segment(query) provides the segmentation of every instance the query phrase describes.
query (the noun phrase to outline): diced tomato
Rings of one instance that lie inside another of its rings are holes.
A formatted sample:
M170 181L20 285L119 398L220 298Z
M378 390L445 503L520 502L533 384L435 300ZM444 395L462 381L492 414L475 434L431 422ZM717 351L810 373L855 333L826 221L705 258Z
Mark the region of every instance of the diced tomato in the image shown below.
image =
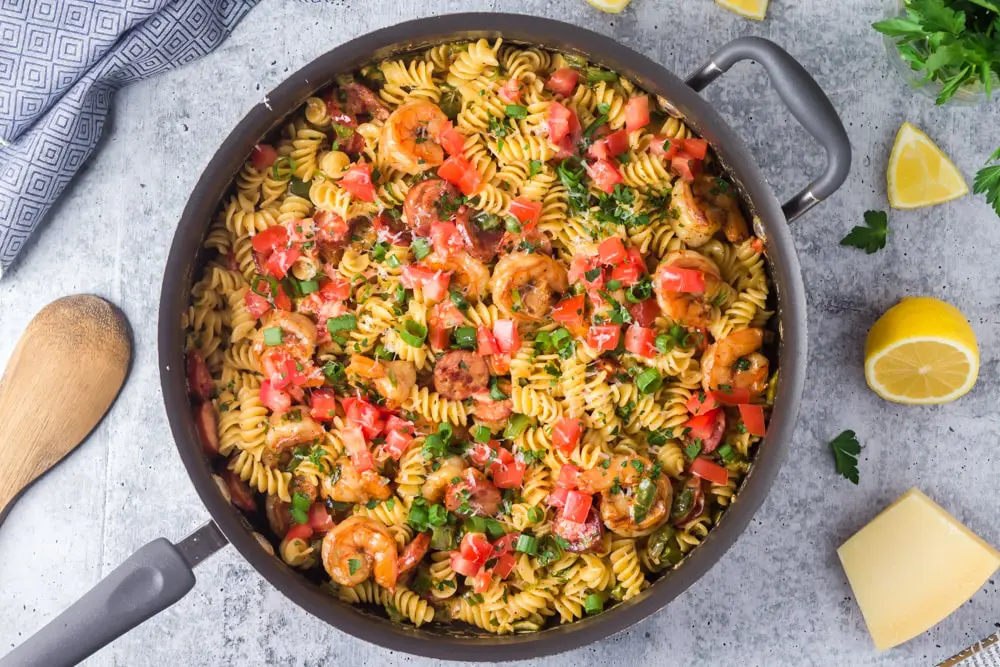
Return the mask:
M295 524L289 529L285 535L285 540L300 539L298 540L309 541L314 532L312 526L308 523L304 524Z
M453 155L438 167L438 176L443 179L459 187L463 194L470 196L478 192L482 177L472 164L461 155Z
M428 327L428 341L432 349L436 351L442 351L448 348L450 341L450 331L443 324L437 323L430 323Z
M247 290L244 300L248 311L254 319L260 319L271 307L267 299L251 290Z
M628 351L641 356L649 358L654 358L657 354L657 350L655 346L656 333L654 329L641 326L637 323L633 323L626 331L625 342L625 347Z
M265 263L264 268L265 273L276 278L280 279L284 278L290 268L301 255L301 251L298 247L292 246L293 247L279 249L271 253Z
M443 257L447 256L454 252L460 251L466 247L465 241L456 224L452 222L435 221L431 226L431 238L435 251Z
M569 492L569 488L556 486L546 499L546 503L552 507L561 508L565 506L566 499Z
M349 298L351 294L350 283L345 279L340 277L336 277L321 283L319 292L324 300L335 301L343 301Z
M505 579L514 569L516 562L516 557L511 553L507 553L499 557L496 564L491 570L493 575L501 579Z
M480 565L480 566L489 559L493 552L493 547L484 533L471 532L467 532L460 543L459 549L460 555L464 558Z
M414 438L400 431L389 431L385 437L385 449L393 459L398 461L407 450L413 442Z
M499 354L501 350L493 333L484 325L480 325L477 329L477 354L484 356Z
M348 424L358 425L362 430L365 438L370 439L378 435L385 426L378 408L367 401L358 398L350 397L342 400L344 405Z
M684 425L685 434L690 438L704 440L709 438L715 432L718 410L719 409L702 412L697 415L690 418Z
M491 458L495 458L494 451L499 447L499 443L493 439L486 443L476 442L472 442L466 452L470 460L474 465L481 466L485 465Z
M690 469L691 473L696 476L709 481L715 484L725 486L728 481L728 471L723 467L702 457L698 457L692 463Z
M199 350L189 350L186 355L186 368L188 391L191 396L201 401L206 401L210 399L213 392L213 382L204 357Z
M568 464L562 466L555 485L562 488L573 489L577 487L581 470L578 466Z
M253 168L259 171L263 171L272 167L278 156L275 147L269 144L256 144L252 150L250 158Z
M519 488L522 484L526 466L524 462L514 460L510 463L501 466L493 472L493 481L496 486L501 489L512 488Z
M623 178L621 174L615 166L614 163L607 159L600 159L593 163L584 165L587 173L596 187L606 193L610 193L614 190L614 186L622 182Z
M748 389L742 388L729 388L712 392L715 401L722 405L733 406L735 405L746 404L750 402L750 393Z
M640 326L649 327L655 323L656 318L660 315L661 311L655 298L650 298L636 304L628 303L627 308L634 322Z
M549 136L552 142L557 144L570 135L572 124L572 120L575 116L574 112L558 102L551 102L549 111L548 122L548 126Z
M374 464L361 426L356 424L351 424L341 429L341 437L343 442L351 457L353 465L358 472L363 472L372 468Z
M507 448L500 447L498 442L490 441L490 446L492 449L492 453L488 455L487 460L489 463L487 467L487 471L495 475L507 467L516 464L514 456Z
M255 251L261 253L267 253L277 248L281 248L287 244L289 239L288 232L284 226L280 225L275 225L255 234L252 238L252 246Z
M512 354L519 350L521 345L517 323L514 319L503 319L494 321L493 331L493 335L499 348L502 353Z
M666 161L675 157L680 150L681 144L679 140L673 140L663 136L655 136L650 146L650 151L656 156Z
M582 433L583 427L582 421L578 418L564 417L557 422L553 428L552 437L553 444L559 451L568 456L571 454L579 441Z
M597 249L599 258L602 263L608 265L614 265L619 263L626 259L627 255L625 247L621 238L617 236L613 236L606 239L599 244Z
M437 323L446 328L452 328L460 326L464 323L465 319L462 313L451 299L447 299L437 304L433 307L430 319L430 323Z
M415 424L411 421L394 414L390 414L388 417L384 428L386 433L393 431L399 431L409 435L412 437L415 433Z
M473 577L473 583L472 585L474 593L483 593L488 590L492 582L492 572L488 570L482 570Z
M671 167L676 174L683 180L687 182L693 182L695 178L701 171L702 163L699 161L685 154L679 154L671 159Z
M588 154L595 159L599 160L602 159L612 160L628 150L629 145L628 134L625 130L620 129L605 136L595 141L588 150Z
M592 348L598 350L613 350L617 348L620 338L621 331L619 325L594 325L589 328L587 339L587 345Z
M262 403L275 414L283 414L289 410L291 406L291 397L285 392L272 386L271 379L265 379L261 384L259 393L259 397Z
M412 288L420 287L427 299L434 302L442 300L447 294L451 276L451 272L439 271L416 265L405 265L402 270L401 281L405 287Z
M464 558L459 551L450 552L450 561L451 569L456 573L462 576L473 577L479 573L483 564Z
M532 228L538 221L542 206L541 202L532 201L524 197L517 197L511 203L509 207L509 213L515 217L528 229Z
M616 265L612 268L609 280L615 280L619 282L624 286L630 286L634 284L638 281L642 274L641 268L632 262L627 261Z
M765 420L762 405L740 404L738 407L741 418L748 433L755 436L766 436Z
M628 132L633 132L647 126L650 122L649 101L647 95L639 95L629 99L625 109L626 125Z
M313 419L319 421L328 421L333 419L336 415L337 404L336 403L336 395L332 388L321 388L313 391L310 400L310 414Z
M706 140L698 138L687 138L679 140L680 145L679 147L682 152L691 157L698 160L704 160L707 154L708 144Z
M705 293L705 274L695 269L690 269L671 266L665 266L659 270L657 276L661 289L668 292L683 293Z
M205 402L193 407L193 414L196 426L203 449L208 456L212 457L220 455L220 441L218 433L218 419L214 406L209 402Z
M516 544L520 535L519 533L509 533L498 539L493 542L493 552L490 558L498 558L506 554L513 552Z
M499 92L499 96L506 102L510 104L516 104L520 103L522 86L520 82L517 78L511 78L504 82Z
M562 516L566 520L581 523L585 522L592 506L593 496L583 492L574 490L570 490L567 494Z
M590 257L578 255L572 259L568 275L568 280L572 283L581 282L587 290L601 289L604 285L604 271L599 265L597 256ZM589 273L594 277L587 277Z
M579 80L579 73L573 69L567 68L561 68L552 73L552 74L545 84L545 87L555 93L564 97L569 97L573 92Z
M330 516L324 504L316 501L310 508L308 516L309 520L308 525L312 528L314 532L325 532L334 526L334 521Z
M372 168L370 163L355 163L344 172L339 181L340 186L353 196L363 201L371 203L375 201L375 188L372 181Z
M691 396L685 404L688 411L694 416L698 416L716 409L720 406L719 402L715 399L714 392L710 392L698 391Z
M569 324L582 324L584 320L585 295L582 294L564 299L557 304L553 309L551 313L552 319L558 322Z
M459 131L455 129L450 120L447 123L443 124L438 132L437 138L439 143L449 155L462 155L464 150L465 137Z

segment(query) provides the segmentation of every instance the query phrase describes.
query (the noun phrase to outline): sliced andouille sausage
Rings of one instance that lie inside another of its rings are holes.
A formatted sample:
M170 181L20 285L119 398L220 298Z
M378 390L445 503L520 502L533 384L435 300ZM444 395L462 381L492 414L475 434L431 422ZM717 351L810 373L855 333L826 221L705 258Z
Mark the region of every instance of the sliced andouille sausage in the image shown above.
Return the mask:
M416 235L429 236L431 225L435 222L448 220L457 212L459 193L455 186L441 179L432 178L423 181L411 187L406 196L403 208L407 224Z
M465 350L453 350L443 355L438 361L434 370L434 386L436 391L444 397L453 400L462 400L467 399L488 386L490 376L489 370L483 357L473 352Z
M445 496L445 505L448 510L463 516L494 516L500 507L502 496L498 488L486 478L484 474L475 468L468 468L463 473L460 480L449 484Z
M553 532L568 542L568 546L563 547L569 552L580 553L591 551L600 545L604 528L597 509L592 507L583 523L571 521L564 518L562 509L559 510L553 522Z
M214 406L209 402L205 402L193 407L193 414L203 449L208 456L215 457L220 454L220 443L218 433L218 419Z

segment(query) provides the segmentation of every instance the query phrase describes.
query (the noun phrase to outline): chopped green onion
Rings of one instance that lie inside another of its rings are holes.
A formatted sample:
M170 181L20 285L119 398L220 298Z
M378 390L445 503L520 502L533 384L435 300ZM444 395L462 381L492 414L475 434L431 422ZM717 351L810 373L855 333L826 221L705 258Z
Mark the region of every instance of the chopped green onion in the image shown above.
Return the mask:
M538 542L535 537L525 534L521 534L518 539L515 545L515 550L519 552L531 554L533 555L537 553Z
M352 558L348 560L349 568L349 573L352 577L361 566L362 561L359 559Z
M618 290L621 286L621 282L618 280L609 280L606 284L607 290L612 291Z
M485 518L478 516L471 516L465 519L465 529L467 533L481 533L485 534L486 530Z
M731 461L734 457L734 453L731 445L727 444L723 444L717 451L720 457L723 461L727 463Z
M336 361L330 361L323 366L322 371L328 381L332 384L344 379L345 375L344 365Z
M540 523L544 518L545 514L541 507L533 506L529 508L527 513L527 517L530 522L534 524Z
M448 512L444 506L436 504L429 508L428 519L429 524L433 526L442 526L446 524L448 519Z
M319 290L319 283L315 280L310 280L306 281L299 281L299 288L304 296L315 292Z
M353 314L345 314L339 316L327 319L327 330L332 335L342 331L348 331L357 329L357 317Z
M594 67L588 67L585 72L586 80L590 83L595 83L600 81L609 82L614 82L618 80L618 75L614 72Z
M601 595L594 593L592 593L585 598L584 606L587 614L590 615L598 614L603 612L604 605L604 601Z
M650 394L655 392L662 386L663 380L657 370L653 368L647 368L638 375L635 379L635 384L643 394Z
M526 107L519 105L506 105L505 110L506 116L513 118L523 119L527 117L528 111Z
M507 216L505 223L506 229L510 232L515 234L520 233L522 229L520 223L516 218L512 216Z
M469 308L470 304L469 303L462 294L462 293L457 290L452 290L449 292L449 296L454 305L461 310L465 310Z
M400 267L400 261L396 255L389 255L385 262L387 266L394 269Z
M416 238L412 241L411 246L415 257L419 260L424 258L431 253L431 246L429 241L424 238Z
M473 435L476 442L483 443L487 443L491 438L492 434L490 430L487 426L479 424L476 428Z
M308 199L310 190L310 184L298 178L293 176L290 181L289 185L289 189L294 195Z
M454 339L454 346L460 349L475 350L477 347L477 332L475 327L466 326L456 328L453 335Z
M272 165L272 175L273 179L278 180L282 178L283 169L287 169L290 171L295 169L295 162L289 157L278 157Z
M312 502L309 496L300 492L295 492L292 498L292 507L306 511L310 509Z
M505 400L510 397L502 391L497 383L494 377L494 381L491 383L489 395L491 399L495 401L501 401Z
M527 415L514 413L510 418L503 432L503 438L513 440L524 432L530 423L530 419Z
M496 540L502 538L506 533L502 524L498 521L492 518L487 517L485 520L486 529L487 533L491 539Z
M263 330L264 343L269 346L281 345L283 342L283 330L279 327L272 327Z
M564 328L560 328L551 332L551 340L553 347L558 350L562 350L566 344L572 342L572 336L568 330Z
M443 525L441 526L432 526L431 548L437 551L446 551L452 549L454 538L454 531L451 526Z
M427 326L413 320L408 319L403 321L402 326L399 330L400 337L408 344L413 347L419 347L424 343L427 333Z
M292 518L296 523L301 524L305 524L309 521L307 512L301 509L296 507L289 508L289 513Z

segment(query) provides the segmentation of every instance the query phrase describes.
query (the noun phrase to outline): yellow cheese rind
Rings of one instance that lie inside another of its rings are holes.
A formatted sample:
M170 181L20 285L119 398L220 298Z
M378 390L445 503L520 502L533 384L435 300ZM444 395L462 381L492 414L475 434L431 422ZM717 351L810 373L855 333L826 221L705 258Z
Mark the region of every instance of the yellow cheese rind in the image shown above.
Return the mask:
M1000 566L1000 553L972 532L919 490L913 487L841 546L838 554L876 647L880 651L894 647L926 631L948 616L976 592Z

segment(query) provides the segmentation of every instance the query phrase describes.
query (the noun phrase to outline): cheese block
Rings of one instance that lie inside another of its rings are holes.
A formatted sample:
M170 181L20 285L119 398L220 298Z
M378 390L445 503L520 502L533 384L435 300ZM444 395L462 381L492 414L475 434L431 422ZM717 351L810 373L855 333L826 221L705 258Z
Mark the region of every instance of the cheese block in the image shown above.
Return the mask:
M911 639L937 624L970 598L1000 566L1000 553L974 534L918 489L913 487L840 547L838 553L877 650L886 650Z

